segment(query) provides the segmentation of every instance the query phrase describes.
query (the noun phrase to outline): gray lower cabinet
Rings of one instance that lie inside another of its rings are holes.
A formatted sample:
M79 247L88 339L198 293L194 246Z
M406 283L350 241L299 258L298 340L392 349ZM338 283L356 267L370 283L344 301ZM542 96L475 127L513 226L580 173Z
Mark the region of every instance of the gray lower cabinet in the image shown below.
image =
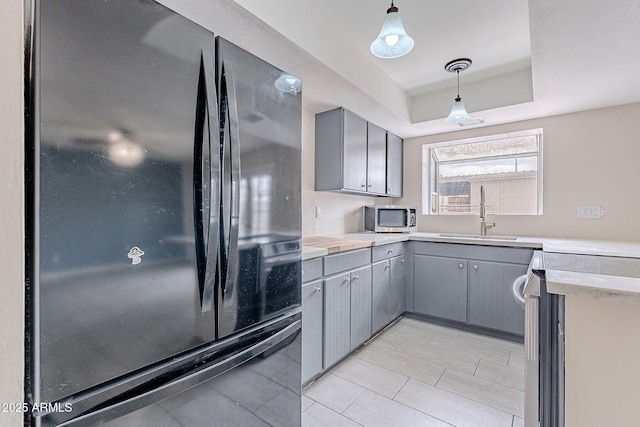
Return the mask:
M322 372L323 368L323 329L324 307L324 283L322 279L323 273L323 258L315 258L303 261L302 266L302 327L302 382L305 383Z
M322 362L323 352L323 281L320 279L302 285L302 304L303 308L302 317L302 382L304 383L312 378L322 372L323 366Z
M390 259L390 302L389 306L390 316L390 321L394 320L406 311L406 267L405 256L399 256Z
M416 242L414 264L414 311L419 313L518 335L524 335L524 310L514 301L511 291L513 281L519 276L526 273L533 251L525 248L512 248L453 244Z
M348 353L351 347L350 335L351 327L351 291L350 286L351 280L349 272L340 275L325 279L325 298L324 335L324 367L330 367Z
M386 326L390 320L388 305L390 297L390 264L389 259L372 264L372 333L377 332Z
M414 263L415 271L414 310L419 313L462 322L466 322L467 310L467 259L461 259L429 256L416 254Z
M372 333L378 332L399 316L405 312L405 260L404 256L399 256L377 262L372 265L372 275L373 279L372 290Z
M328 256L324 257L324 269L325 275L332 275L324 279L324 369L329 368L343 357L369 339L371 335L371 306L372 302L371 251L367 249L361 249Z
M523 310L515 301L512 294L512 284L514 279L526 273L528 267L524 265L506 264L497 262L469 261L469 323L485 327L504 331L524 336L524 321Z
M350 341L350 350L354 350L371 337L372 331L371 327L372 309L372 283L371 266L367 266L350 273L350 330L351 334Z

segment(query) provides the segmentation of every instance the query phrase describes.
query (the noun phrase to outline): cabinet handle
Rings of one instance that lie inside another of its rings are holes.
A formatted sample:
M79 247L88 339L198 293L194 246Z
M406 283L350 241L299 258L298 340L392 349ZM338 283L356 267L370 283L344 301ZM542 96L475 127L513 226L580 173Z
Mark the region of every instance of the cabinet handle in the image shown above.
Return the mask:
M384 270L388 270L390 268L389 264L386 264Z
M403 258L400 262L402 263L400 264L404 264L405 262L405 261Z
M366 188L366 184L361 184L361 188Z
M354 276L352 280L354 281L359 279L359 276L357 275L355 276Z
M315 289L316 294L317 293L321 292L321 288L317 287Z
M457 266L461 269L465 268L464 267L463 263L461 263Z
M473 266L474 270L478 270L479 266L478 268L478 265L475 265Z
M388 250L388 254L390 254L394 252L392 251L394 250L390 249Z
M392 188L388 188L387 191L390 192L392 191Z
M350 283L351 279L347 277L347 279L346 277L343 283Z

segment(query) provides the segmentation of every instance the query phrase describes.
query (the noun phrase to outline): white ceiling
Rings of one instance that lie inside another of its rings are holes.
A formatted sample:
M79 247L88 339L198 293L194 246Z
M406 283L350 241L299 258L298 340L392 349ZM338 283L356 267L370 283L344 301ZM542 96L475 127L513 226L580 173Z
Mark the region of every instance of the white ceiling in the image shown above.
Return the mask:
M390 2L386 0L234 0L298 46L287 49L289 54L304 56L304 61L287 58L276 52L255 52L302 78L305 107L314 113L342 105L369 120L404 137L408 137L459 130L458 125L444 124L444 120L456 94L455 75L444 71L444 63L461 56L473 59L472 67L461 73L461 95L471 115L485 119L483 126L629 103L640 102L640 0L526 0L395 0L408 32L415 40L415 48L404 57L384 60L369 54L369 45L377 34Z

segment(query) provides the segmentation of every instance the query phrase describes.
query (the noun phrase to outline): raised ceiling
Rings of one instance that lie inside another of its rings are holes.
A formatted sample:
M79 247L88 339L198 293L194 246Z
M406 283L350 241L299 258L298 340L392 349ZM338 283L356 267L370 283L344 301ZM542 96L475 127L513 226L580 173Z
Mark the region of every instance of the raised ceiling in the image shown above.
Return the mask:
M415 41L415 47L409 54L397 59L379 59L369 53L369 45L378 32L390 2L386 0L325 0L321 1L277 0L235 0L241 5L341 76L373 98L391 113L397 132L404 136L438 133L461 129L443 121L456 94L455 76L444 71L444 63L458 57L470 57L474 62L472 67L461 73L461 94L472 116L483 118L488 125L640 101L640 62L637 45L640 35L640 0L587 1L519 0L429 0L395 0L408 31ZM325 95L308 94L321 107L329 94L329 89ZM379 112L355 111L364 116Z
M444 71L444 63L458 57L468 57L474 60L473 66L461 74L461 94L472 116L484 118L485 126L631 103L640 102L640 56L637 44L640 39L640 0L528 0L455 0L395 0L415 44L414 50L404 57L388 60L376 58L369 53L369 45L378 32L390 2L386 0L158 0L233 42L297 76L303 81L303 104L306 110L315 113L343 105L365 118L405 138L461 130L459 126L443 122L455 97L455 76Z

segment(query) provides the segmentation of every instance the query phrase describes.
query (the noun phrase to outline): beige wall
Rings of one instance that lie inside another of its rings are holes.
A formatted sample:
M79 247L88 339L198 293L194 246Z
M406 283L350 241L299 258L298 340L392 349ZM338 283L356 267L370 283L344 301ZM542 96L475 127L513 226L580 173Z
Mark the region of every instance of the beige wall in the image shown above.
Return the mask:
M404 162L404 197L398 203L421 206L421 152L423 144L539 128L543 128L543 216L489 216L487 221L496 222L496 226L490 233L505 235L518 235L640 241L640 227L637 222L640 209L640 103L469 130L452 133L405 139ZM478 217L418 216L419 231L430 232L454 232L479 233L480 222ZM576 206L602 205L603 209L614 213L598 219L576 219Z
M640 381L640 342L637 338L640 321L640 311L638 305L626 303L584 298L566 295L566 309L565 342L566 346L565 409L567 427L594 427L609 426L624 427L639 426L640 408L638 404L638 385Z
M23 46L23 0L5 0L0 3L0 25L3 29L0 39L0 51L3 57L0 68L0 127L2 131L2 140L0 144L0 201L2 199L0 231L0 271L2 275L0 281L0 347L0 403L23 402L23 382L24 286L23 182ZM0 425L21 425L22 413L0 413Z
M362 218L358 216L359 208L368 204L376 204L376 201L386 199L329 192L314 192L314 175L315 167L314 163L315 129L315 115L307 111L303 111L303 126L302 146L302 214L303 236L332 235L359 231L362 227ZM316 205L321 208L320 218L316 218L315 213Z

